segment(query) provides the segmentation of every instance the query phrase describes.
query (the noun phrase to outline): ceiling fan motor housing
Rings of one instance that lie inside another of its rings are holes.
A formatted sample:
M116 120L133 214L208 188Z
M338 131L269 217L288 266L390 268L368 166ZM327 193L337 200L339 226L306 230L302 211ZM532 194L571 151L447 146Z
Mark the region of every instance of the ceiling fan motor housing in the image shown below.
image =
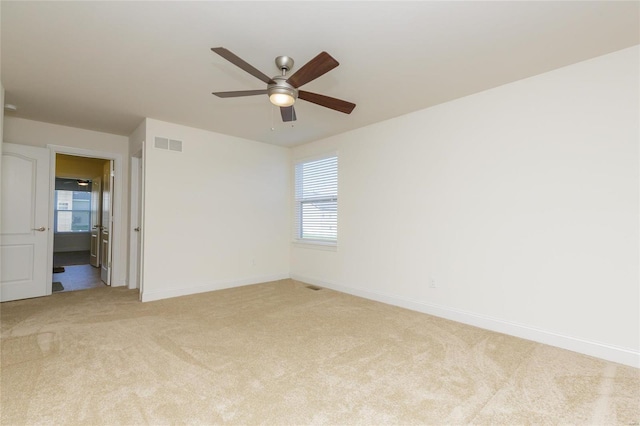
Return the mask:
M286 83L287 77L283 76L276 76L272 78L273 82L268 84L267 91L268 96L270 97L275 94L283 94L291 96L295 101L298 97L298 90L287 82Z
M276 65L279 69L284 71L288 71L292 69L294 64L294 60L290 57L286 56L277 56L275 60Z

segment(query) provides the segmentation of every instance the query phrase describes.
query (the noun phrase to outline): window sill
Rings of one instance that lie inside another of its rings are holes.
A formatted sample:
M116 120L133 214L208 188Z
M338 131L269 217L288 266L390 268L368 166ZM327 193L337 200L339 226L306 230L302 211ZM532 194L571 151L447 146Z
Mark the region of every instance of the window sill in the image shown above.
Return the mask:
M292 246L299 248L319 250L326 251L330 251L337 252L337 244L335 243L316 242L310 241L306 241L296 240L292 242Z

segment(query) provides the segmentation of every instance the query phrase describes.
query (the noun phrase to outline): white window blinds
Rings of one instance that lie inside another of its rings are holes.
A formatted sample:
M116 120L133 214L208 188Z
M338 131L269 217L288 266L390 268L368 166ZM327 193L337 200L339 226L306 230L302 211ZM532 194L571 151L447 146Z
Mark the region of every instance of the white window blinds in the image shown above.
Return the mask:
M301 240L330 243L337 243L337 237L338 169L338 160L336 156L316 160L303 162L295 164L295 192L296 218L295 225L296 239Z

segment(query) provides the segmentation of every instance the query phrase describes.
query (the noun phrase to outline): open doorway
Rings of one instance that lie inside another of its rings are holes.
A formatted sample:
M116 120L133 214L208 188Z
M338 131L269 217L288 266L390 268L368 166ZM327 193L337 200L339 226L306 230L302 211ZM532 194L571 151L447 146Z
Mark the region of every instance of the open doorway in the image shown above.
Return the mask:
M112 198L113 160L55 153L55 184L53 204L53 265L52 292L62 292L88 289L110 285L111 247L110 227L112 211Z

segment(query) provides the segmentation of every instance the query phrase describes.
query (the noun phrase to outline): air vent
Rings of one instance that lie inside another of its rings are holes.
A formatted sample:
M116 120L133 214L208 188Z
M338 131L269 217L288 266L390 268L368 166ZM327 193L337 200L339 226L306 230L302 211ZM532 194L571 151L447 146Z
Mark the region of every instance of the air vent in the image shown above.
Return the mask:
M183 143L182 141L159 137L155 137L155 145L154 143L155 148L173 151L178 152L182 152L182 147Z
M176 140L169 140L169 150L178 152L182 152L182 141Z
M168 150L167 149L169 148L169 140L166 138L156 137L155 140L155 148Z

